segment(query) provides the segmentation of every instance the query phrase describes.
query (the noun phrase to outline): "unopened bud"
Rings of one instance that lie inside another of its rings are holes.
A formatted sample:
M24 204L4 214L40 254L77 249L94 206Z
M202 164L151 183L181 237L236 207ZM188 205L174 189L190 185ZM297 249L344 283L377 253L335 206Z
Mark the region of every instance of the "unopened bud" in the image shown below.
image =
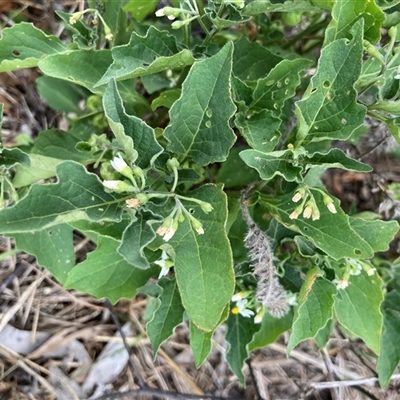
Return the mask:
M117 193L129 192L128 193L136 192L137 190L136 188L130 185L123 181L115 180L106 180L102 182L102 183L105 188L115 191Z
M206 202L202 202L201 201L200 206L203 212L207 214L213 210L213 206L210 203Z
M304 210L303 213L303 217L307 219L309 219L311 217L313 210L312 206L311 205L307 205Z

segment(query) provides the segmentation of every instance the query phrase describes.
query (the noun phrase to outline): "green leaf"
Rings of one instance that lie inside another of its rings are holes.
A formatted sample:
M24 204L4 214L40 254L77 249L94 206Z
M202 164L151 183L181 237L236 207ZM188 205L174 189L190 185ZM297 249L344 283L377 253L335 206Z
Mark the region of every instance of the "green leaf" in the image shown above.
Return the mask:
M171 90L167 90L161 93L158 97L153 100L151 104L151 108L154 112L158 107L162 107L171 108L175 101L177 101L181 94L181 89L173 89Z
M287 181L294 182L292 181L300 182L302 181L302 177L301 173L303 169L302 166L294 165L293 160L293 152L290 150L277 151L266 153L260 151L248 149L241 152L240 156L247 165L256 169L263 180L271 180L275 175L283 176Z
M89 49L66 52L62 54L57 54L49 56L39 62L38 66L45 75L56 78L68 81L87 88L94 93L102 94L103 90L95 86L98 81L106 71L109 66L112 62L111 51L107 49L99 50Z
M380 344L382 329L382 315L380 308L383 298L381 278L376 274L369 276L363 271L358 275L351 275L349 281L349 285L345 290L340 290L335 299L335 310L338 321L346 328L365 342L370 349L379 355Z
M163 278L158 281L158 285L163 289L161 296L159 298L159 306L155 311L152 318L148 323L146 327L146 330L151 343L154 355L158 352L160 345L173 334L175 327L182 322L184 310L176 281L174 278L171 279Z
M234 143L236 136L228 124L236 109L230 95L230 79L232 64L232 54L233 48L232 43L228 43L215 55L205 60L197 62L193 65L183 85L182 94L179 100L175 102L170 111L170 123L164 131L165 137L170 143L167 149L179 155L182 160L189 157L199 164L202 165L225 160L231 147Z
M306 59L299 58L294 60L283 60L272 69L265 78L258 80L253 95L254 100L250 107L251 108L257 110L267 109L279 113L287 99L293 98L296 92L296 88L300 84L302 72L307 68L311 66L312 62Z
M210 353L212 348L212 341L213 331L209 332L205 332L201 330L194 324L190 322L190 343L195 361L196 368L199 368Z
M284 1L268 0L254 0L245 7L242 12L243 15L255 15L266 12L278 11L281 12L321 12L320 8L312 6L309 1L301 0L288 0Z
M50 108L60 111L71 112L82 114L82 110L80 109L79 104L83 97L83 92L81 88L74 84L55 78L48 76L42 76L37 78L35 82L39 93L46 101Z
M320 349L325 348L326 348L328 342L331 336L332 332L332 326L334 326L334 320L330 319L324 327L318 331L318 332L314 338L314 340L316 344Z
M214 185L205 185L191 193L192 197L211 203L215 210L206 215L198 205L192 206L196 203L187 203L187 207L193 209L193 216L202 223L205 233L200 236L186 219L179 226L178 230L169 242L173 246L175 253L175 273L185 309L190 319L201 329L205 331L211 331L218 325L223 311L232 296L234 288L234 279L231 250L225 230L227 215L227 202L225 194Z
M0 144L0 165L4 165L7 169L19 164L25 167L30 167L31 165L30 159L28 155L17 148L7 149L2 149Z
M374 221L368 221L361 218L353 217L349 217L350 227L356 232L370 245L374 252L384 251L388 250L390 242L391 242L396 234L399 230L399 225L397 221L382 221L378 220Z
M209 332L205 332L199 329L194 323L190 322L190 344L192 349L195 362L196 368L200 368L203 363L210 353L212 348L212 339L214 331ZM228 317L230 312L230 308L228 304L223 312L220 320L219 325L223 323Z
M262 196L260 201L273 216L280 222L287 227L303 235L317 247L336 260L346 257L359 259L373 257L373 251L369 244L352 229L347 215L341 209L337 201L333 200L337 213L333 215L324 204L321 194L313 190L314 197L319 208L320 216L319 220L313 221L310 219L306 219L301 215L296 219L290 219L289 216L294 210L297 204L291 200L295 192L282 196Z
M124 232L121 244L117 252L128 262L140 269L146 269L150 267L150 265L144 253L144 249L148 244L152 242L156 235L152 227L149 223L151 219L153 223L158 218L152 212L144 211L139 214L135 220L131 222Z
M249 343L248 348L249 352L266 347L270 344L274 343L282 334L291 328L292 324L293 317L293 313L289 311L284 317L280 318L276 318L272 317L269 313L265 313L261 322L260 328L254 335L251 342Z
M247 359L249 354L248 345L252 340L254 334L261 326L254 324L253 318L246 318L239 314L230 313L229 317L226 323L227 325L226 341L230 344L226 355L226 359L231 369L239 379L243 386L245 383L245 378L242 370L244 361Z
M140 36L133 31L129 44L119 46L112 48L112 54L113 62L105 73L96 84L96 86L102 85L113 79L117 81L160 72L169 69L180 69L185 66L193 64L195 60L190 51L186 49L179 51L176 41L176 37L169 34L165 31L160 31L152 25L147 32L146 36Z
M60 11L54 11L61 20L66 30L72 38L74 43L80 48L89 48L93 46L93 41L97 39L96 31L95 27L87 27L85 23L85 19L80 19L73 24L70 23L71 14Z
M163 152L163 148L157 141L155 137L154 129L149 126L141 119L135 116L129 115L125 112L122 100L117 88L116 82L113 79L109 84L104 95L103 102L105 113L111 128L119 144L123 149L127 157L126 161L130 163L134 163L138 166L144 169L149 168L153 163L157 156Z
M104 0L103 5L105 8L103 15L102 15L111 32L113 36L111 43L111 47L112 47L122 42L125 42L125 36L126 34L128 17L125 11L125 7L124 7L129 0Z
M337 40L322 49L321 56L318 63L317 71L301 100L296 102L296 112L298 119L298 129L296 147L302 144L329 139L345 140L358 128L363 124L366 110L364 106L356 103L357 93L353 87L360 74L363 48L362 39L362 19L354 25L352 40L344 39Z
M118 222L112 221L108 221L94 222L85 220L75 221L71 223L73 227L88 236L94 233L103 236L105 236L119 240L121 240L123 233L131 221L126 218Z
M383 10L389 9L393 7L394 7L400 3L400 0L376 0L377 5Z
M36 184L31 187L27 195L12 207L0 210L0 232L5 233L15 233L30 232L44 229L52 226L79 220L88 220L93 221L112 220L116 221L120 220L122 210L119 206L120 200L112 194L106 193L103 186L96 175L87 172L83 166L73 161L65 161L57 167L58 182L50 184Z
M147 15L154 12L158 3L158 0L145 0L147 1L139 0L129 0L129 2L124 6L124 10L127 12L131 13L134 18L139 22L142 22Z
M226 161L220 167L216 178L217 182L223 183L225 188L242 187L247 185L259 179L259 175L256 171L245 164L239 156L239 154L243 148L237 147L232 148ZM233 170L236 173L232 173Z
M317 271L314 269L308 272L304 283L300 291L298 301L298 306L295 311L295 315L291 334L287 349L288 355L297 344L306 339L315 337L320 330L327 324L328 320L332 318L334 301L334 296L338 293L335 285L321 277Z
M400 326L400 291L396 289L387 293L384 301L382 305L382 309L384 314L383 321L383 330L380 342L380 352L377 363L377 367L380 385L385 388L388 384L391 377L400 361L400 342L399 338Z
M250 20L252 18L248 17L242 16L240 11L236 7L231 4L227 2L225 5L223 18L220 17L216 11L214 5L214 8L209 7L204 9L207 15L208 15L212 22L214 26L220 30L238 25L243 24Z
M339 168L347 170L362 172L371 172L372 168L366 164L349 157L341 150L337 148L334 148L325 153L316 152L311 155L306 157L305 162L308 166L323 166L329 168Z
M332 20L326 30L325 43L329 43L342 38L347 37L351 28L358 20L363 19L364 21L364 38L373 43L378 42L381 36L380 30L385 20L385 15L381 9L375 4L375 0L364 1L335 0L332 12Z
M64 161L56 158L47 157L42 155L36 154L29 154L29 158L30 166L24 163L15 165L16 172L13 181L13 187L18 188L23 187L39 181L43 179L47 179L56 176L56 167Z
M239 111L240 111L246 114L248 113L248 109L250 105L253 101L253 94L254 88L248 85L243 81L233 75L232 78L232 88L234 101L237 103Z
M61 131L56 129L52 129L40 132L38 137L35 141L30 154L46 156L51 154L52 157L61 160L71 160L86 164L90 161L94 161L94 156L90 153L82 152L76 149L76 146L80 141L89 139L93 129L89 129L82 127L78 129L74 129L70 131Z
M136 268L122 258L117 252L120 242L114 239L100 236L97 249L89 253L87 259L73 268L69 275L65 285L66 288L73 289L88 293L98 298L109 298L112 304L123 298L131 299L135 296L137 289L144 285L149 279L156 274L157 266L146 270Z
M36 232L13 233L9 235L16 240L16 248L20 251L26 252L35 256L38 264L46 268L60 283L65 284L69 273L75 264L75 257L72 232L73 228L66 224L61 224Z
M265 77L268 72L280 62L282 58L274 54L269 50L256 42L250 42L248 39L244 38L235 43L233 57L233 72L236 77L244 81L249 80L257 80Z
M35 28L32 23L21 22L14 25L10 28L6 28L2 30L2 37L0 40L0 72L10 71L37 66L39 61L49 55L64 52L68 50L68 46L55 36L51 35L46 35L42 30Z
M280 132L278 130L282 121L269 110L264 110L248 117L240 113L236 114L235 121L235 126L239 129L241 134L246 140L250 147L256 150L266 153L273 151L281 136Z

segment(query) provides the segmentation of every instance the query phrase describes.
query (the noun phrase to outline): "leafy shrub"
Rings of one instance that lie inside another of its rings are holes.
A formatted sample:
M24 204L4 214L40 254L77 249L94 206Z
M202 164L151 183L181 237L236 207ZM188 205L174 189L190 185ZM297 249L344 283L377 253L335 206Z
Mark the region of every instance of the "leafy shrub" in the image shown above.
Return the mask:
M399 142L399 116L400 40L398 0L385 1L309 0L249 0L171 1L171 7L157 8L157 0L103 0L100 4L92 0L88 9L71 15L58 12L69 40L61 40L23 22L3 30L0 46L0 72L36 67L43 73L36 81L39 92L53 109L65 112L70 125L68 132L52 129L41 132L30 147L1 148L1 190L0 233L15 240L17 248L32 254L65 286L116 302L141 292L154 299L152 320L146 326L155 353L182 320L189 320L195 363L200 366L210 352L212 334L221 323L227 323L228 363L243 382L242 364L249 352L274 342L284 331L291 330L288 352L306 338L315 338L318 345L325 346L334 320L361 339L376 353L381 385L386 386L400 359L400 294L395 265L376 253L385 251L398 229L397 221L382 221L377 214L346 214L336 198L329 194L319 176L330 167L368 174L372 168L332 145L332 141L356 140L367 131L364 123L367 116L385 125ZM97 245L84 262L75 263L73 231L91 239Z

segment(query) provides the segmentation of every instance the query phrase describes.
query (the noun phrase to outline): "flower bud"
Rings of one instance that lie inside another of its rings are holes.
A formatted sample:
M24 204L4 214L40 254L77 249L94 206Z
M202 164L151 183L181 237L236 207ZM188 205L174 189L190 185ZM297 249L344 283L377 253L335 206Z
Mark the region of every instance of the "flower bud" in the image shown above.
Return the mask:
M133 180L133 176L131 168L127 165L120 154L118 154L118 156L113 158L113 160L111 160L111 164L114 169L126 177Z
M200 221L192 216L190 218L192 226L196 231L199 235L204 234L204 230L202 225Z
M168 170L172 171L178 169L180 167L180 163L179 162L174 156L173 158L169 159L166 164Z
M335 206L333 202L333 199L329 196L325 194L323 196L323 201L326 206L331 213L336 214L337 212Z
M302 204L298 206L294 209L294 210L289 216L289 218L294 220L295 218L296 220L301 213L302 213L303 209L303 204Z
M121 193L126 192L130 193L135 192L138 190L136 188L130 185L123 181L115 180L106 180L102 182L103 186L108 189L116 192L117 193Z
M309 203L305 208L303 212L303 217L307 219L309 219L311 217L313 210L313 208Z
M296 203L302 199L303 198L303 194L299 191L298 190L292 198L292 201Z
M207 214L213 210L213 208L211 204L207 202L202 202L201 201L200 206L203 212Z

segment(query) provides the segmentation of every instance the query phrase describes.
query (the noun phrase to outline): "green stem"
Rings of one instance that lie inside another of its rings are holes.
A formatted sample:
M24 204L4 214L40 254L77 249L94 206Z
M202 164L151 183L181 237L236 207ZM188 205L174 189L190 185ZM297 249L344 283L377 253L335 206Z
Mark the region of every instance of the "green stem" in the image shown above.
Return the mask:
M172 193L174 193L176 189L178 182L178 172L177 168L173 168L174 180L173 186L172 187L170 191Z
M326 19L318 22L314 25L315 24L310 24L307 28L291 39L285 44L281 47L284 49L288 49L293 45L299 40L306 36L310 35L318 31L327 25L327 23Z
M190 70L191 66L185 66L182 71L177 82L176 87L177 88L181 88L181 87L187 76Z

